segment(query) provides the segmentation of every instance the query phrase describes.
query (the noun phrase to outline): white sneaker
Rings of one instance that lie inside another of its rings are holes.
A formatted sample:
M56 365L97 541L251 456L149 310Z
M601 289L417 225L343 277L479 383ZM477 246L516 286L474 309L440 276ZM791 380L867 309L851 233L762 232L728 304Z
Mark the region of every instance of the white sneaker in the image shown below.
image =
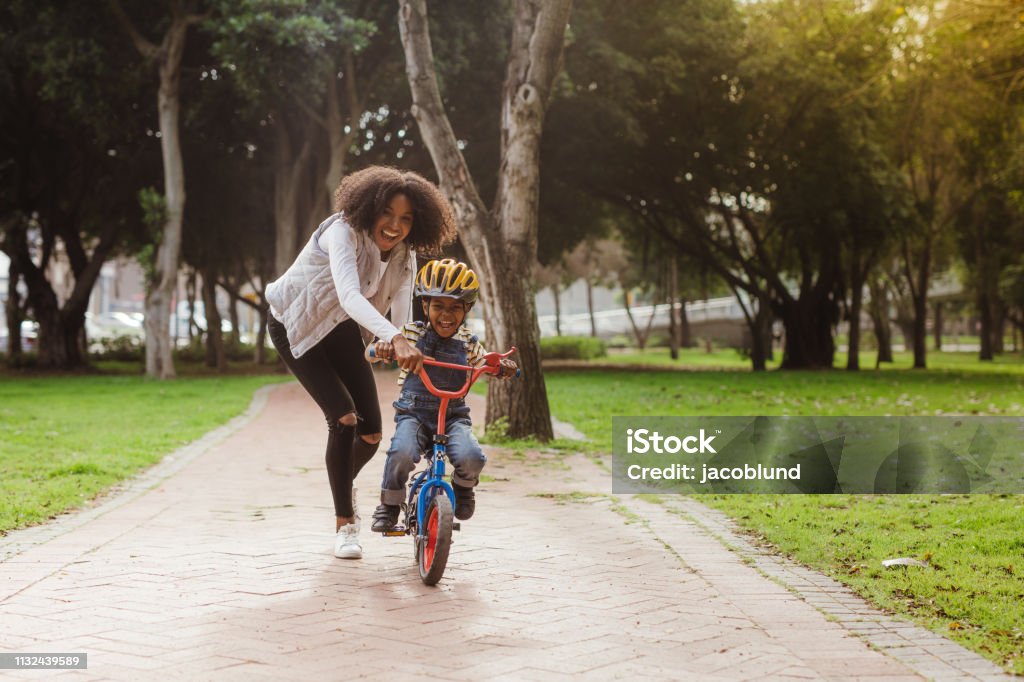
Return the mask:
M334 554L337 558L348 559L362 559L362 548L357 537L360 531L360 524L358 520L356 522L342 526L337 533L335 541Z

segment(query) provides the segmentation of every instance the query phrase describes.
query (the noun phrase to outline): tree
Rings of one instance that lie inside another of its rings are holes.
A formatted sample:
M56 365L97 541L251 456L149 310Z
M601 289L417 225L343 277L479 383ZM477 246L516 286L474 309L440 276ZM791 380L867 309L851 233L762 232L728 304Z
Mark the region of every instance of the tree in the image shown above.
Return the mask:
M349 166L375 161L391 163L404 158L412 144L403 115L408 92L401 80L402 56L393 26L395 7L387 3L346 0L316 0L300 3L289 0L217 0L230 21L208 25L213 57L250 104L250 109L269 136L262 145L271 151L274 163L273 208L276 223L275 270L279 274L291 264L310 228L332 212L333 193Z
M136 93L144 90L135 72L120 67L125 56L104 46L109 26L76 3L42 7L30 3L16 2L5 5L2 17L4 36L2 55L3 93L0 182L0 245L11 258L12 295L7 308L8 324L18 326L28 312L39 322L39 364L44 367L73 369L86 363L85 311L104 260L120 247L131 223L138 220L131 181L148 173L148 156L141 134L125 130L125 122L140 120L133 109ZM69 283L59 288L51 277L56 263L71 274ZM20 278L25 283L26 297L22 302L16 286Z
M491 381L488 392L487 424L504 417L509 419L509 436L518 437L533 435L545 440L552 437L550 414L540 363L538 323L531 294L530 273L537 254L537 223L540 143L545 110L559 68L572 0L553 0L544 3L516 0L513 4L513 30L502 97L501 150L494 207L488 211L475 185L446 113L437 80L428 27L425 0L400 0L399 22L413 104L412 111L439 177L441 189L452 203L463 230L461 234L474 267L493 285L482 293L488 341L495 349L518 345L526 382L521 388Z
M165 218L153 267L151 284L146 294L146 374L166 380L175 376L170 335L170 315L177 283L182 234L182 224L186 202L184 173L181 149L179 117L180 113L179 93L181 74L182 57L189 28L205 19L209 15L197 13L200 0L169 0L169 21L159 45L143 36L117 0L109 0L111 9L126 34L144 59L157 67L159 78L157 105L164 171L164 186Z

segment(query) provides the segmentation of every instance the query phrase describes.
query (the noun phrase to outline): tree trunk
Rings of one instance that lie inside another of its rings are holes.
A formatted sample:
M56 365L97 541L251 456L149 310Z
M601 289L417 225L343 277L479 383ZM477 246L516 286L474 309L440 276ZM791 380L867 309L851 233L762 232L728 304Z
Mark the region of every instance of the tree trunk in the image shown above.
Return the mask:
M834 315L834 303L826 297L817 297L806 295L782 305L781 316L785 330L785 345L782 365L782 369L832 369L834 358L834 341L832 333L832 322Z
M640 351L644 350L646 345L656 312L656 304L652 308L652 312L647 322L646 327L642 330L638 327L632 313L630 302L631 298L631 292L624 290L624 305L626 313L634 333L634 336L637 342L637 346Z
M927 351L926 347L927 337L927 330L926 326L927 318L927 302L926 293L914 297L913 343L914 359L913 368L918 369L925 369L927 366L926 359Z
M474 268L488 281L503 284L481 292L489 344L497 351L517 344L525 379L520 385L497 381L489 382L486 420L489 425L501 418L508 418L508 435L514 438L534 436L546 441L553 436L544 378L540 369L539 330L529 274L536 259L539 176L539 148L545 110L553 82L560 69L565 32L571 8L571 0L552 0L541 4L520 0L513 1L514 23L503 94L501 122L501 157L494 208L489 211L480 199L444 109L437 81L428 29L425 0L400 0L399 22L413 104L411 109L438 175L441 188L453 206L462 231L461 235Z
M669 266L669 327L670 355L673 360L678 360L679 356L680 340L680 332L676 310L678 295L678 257L673 254Z
M751 354L752 370L756 372L766 371L769 357L773 319L770 303L759 299L757 303L757 309L752 321L748 320L748 325L751 336Z
M159 47L146 40L135 28L116 0L109 0L115 16L144 58L154 61L159 69L158 115L164 176L164 192L166 220L155 260L152 281L148 284L145 304L146 358L146 372L148 376L166 379L174 377L170 323L177 282L182 236L182 223L186 199L179 124L180 112L179 90L181 62L189 25L202 21L206 17L189 13L190 4L172 3L170 24Z
M259 328L256 337L254 356L254 362L258 365L264 364L266 357L266 351L265 347L268 318L266 306L260 306L258 313L259 317Z
M216 274L209 270L205 270L202 274L202 294L207 326L205 344L206 354L206 366L222 372L226 370L226 360L222 329L222 319L217 306L216 293Z
M338 84L337 70L332 63L327 75L326 122L330 155L328 167L324 177L324 186L328 206L333 206L333 194L345 173L349 149L355 140L359 129L359 118L362 112L362 104L356 88L356 71L351 50L346 50L343 59L342 70L343 90ZM346 113L342 114L342 89L347 107ZM345 133L346 119L349 131Z
M84 346L85 337L84 330L84 312L70 315L55 307L48 306L40 310L34 308L39 326L39 335L37 341L39 366L67 369L77 368L86 364L86 352Z
M584 280L586 288L586 299L591 331L590 333L591 337L597 337L596 318L594 313L593 296L593 286L589 278L584 277Z
M47 257L38 267L31 257L25 232L19 228L12 228L8 235L8 246L11 259L11 278L16 287L18 275L23 278L27 291L27 302L40 326L37 340L38 362L41 367L73 369L86 365L88 359L84 326L89 296L99 276L103 263L113 246L116 236L117 226L108 226L90 255L82 247L80 235L74 231L62 233L75 283L62 307L59 302L57 294L46 277ZM7 312L19 318L18 334L8 338L20 347L20 321L21 309ZM18 307L19 297L16 288L9 303Z
M851 298L849 312L848 356L846 370L851 371L858 371L860 367L859 362L860 328L860 324L863 296L863 278L854 277L852 284Z
M928 287L930 280L932 251L934 238L932 228L929 228L928 235L923 245L916 271L913 267L908 246L904 244L904 257L905 275L909 286L913 309L912 340L914 358L913 369L926 369L927 341L927 330L926 326L928 307Z
M992 348L993 354L1001 354L1005 352L1004 338L1005 334L1006 313L1005 306L998 296L998 289L994 287L996 289L991 298L992 306Z
M562 336L561 321L560 290L560 284L556 281L551 286L554 301L555 313L555 318L556 336Z
M228 306L229 318L231 326L231 331L229 337L229 343L236 348L241 344L240 331L240 320L237 306L237 302L234 298L230 298Z
M993 337L992 330L992 308L987 290L982 285L978 292L977 306L980 318L980 345L979 360L984 361L990 361L994 359L992 341Z
M5 302L5 318L8 331L8 342L7 355L12 364L16 364L22 353L22 345L21 326L23 319L23 314L18 286L20 278L20 271L14 258L11 258L8 275L8 287L7 298Z
M692 337L692 333L685 306L687 302L685 298L681 298L679 311L680 329L680 345L684 348L692 348L695 344Z
M942 338L944 325L943 312L944 305L941 301L933 304L933 327L934 351L942 351Z
M187 333L187 341L189 346L192 345L198 326L195 319L197 278L197 272L193 267L190 271L186 279L185 284L186 301L188 310Z
M283 120L277 123L275 134L276 160L274 173L275 267L275 272L278 277L290 266L301 248L300 233L304 227L305 217L299 215L300 196L304 188L304 174L312 149L313 135L304 135L305 140L300 151L295 155L287 123Z

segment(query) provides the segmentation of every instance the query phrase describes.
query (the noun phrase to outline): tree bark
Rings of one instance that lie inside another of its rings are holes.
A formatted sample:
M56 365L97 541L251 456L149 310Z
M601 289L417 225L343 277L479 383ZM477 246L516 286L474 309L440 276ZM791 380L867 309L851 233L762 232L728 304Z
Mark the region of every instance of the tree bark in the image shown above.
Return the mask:
M891 329L888 310L889 306L887 292L883 284L876 278L872 278L869 282L871 298L869 306L869 315L872 320L877 347L876 369L883 362L893 363L891 335Z
M652 308L652 313L648 320L645 328L641 331L636 322L631 310L631 293L628 291L624 291L624 307L634 333L639 351L644 350L647 342L656 312L656 303Z
M927 330L926 325L928 308L927 304L928 286L930 281L933 244L933 228L930 227L922 247L915 270L910 253L909 247L904 241L904 267L912 301L913 312L912 335L911 341L913 349L913 369L924 369L928 366L926 362L927 350Z
M593 298L593 286L589 278L584 277L586 292L586 299L591 331L590 334L591 337L597 337L596 323L596 319L594 311Z
M680 327L678 320L676 309L678 298L678 256L674 253L669 264L669 282L668 286L669 290L669 325L670 355L673 360L678 360L679 356L680 342Z
M1005 333L1006 313L1005 306L999 297L997 288L991 297L992 311L992 350L994 354L1001 354L1005 352L1004 337Z
M22 354L22 345L21 326L23 319L23 314L18 286L20 279L20 272L17 262L12 258L9 265L7 298L5 302L5 319L8 330L8 342L7 355L12 364L16 364Z
M300 216L300 196L304 189L305 174L312 151L313 134L303 135L304 141L299 151L295 154L290 132L284 120L278 123L275 133L276 162L274 172L275 266L275 272L278 277L290 266L301 248L300 234L305 225L306 216Z
M329 151L329 162L324 181L328 206L333 206L333 194L345 173L349 150L358 135L360 117L362 113L363 103L357 91L355 62L351 50L345 50L341 71L343 87L339 87L337 74L333 64L327 75L326 115L325 120ZM349 131L345 132L346 120ZM346 106L342 106L342 98Z
M860 326L863 296L863 278L855 277L852 286L849 313L848 354L846 370L851 371L858 371L860 367L859 362Z
M258 311L259 319L259 329L256 338L254 354L254 362L258 365L264 364L266 357L266 351L265 347L268 318L266 306L261 306Z
M222 328L222 319L217 305L216 294L216 277L214 272L207 270L202 273L202 292L206 321L205 358L206 366L222 372L226 370L226 359Z
M148 376L164 379L174 378L176 374L173 363L170 322L176 289L182 237L182 224L186 200L183 163L180 141L180 108L179 93L181 62L189 26L206 18L189 12L195 3L172 3L171 21L160 46L153 45L137 31L116 0L111 0L111 7L116 17L143 57L156 63L159 71L158 114L164 177L164 196L166 207L166 219L154 266L153 280L148 289L145 302L146 372Z
M988 292L984 287L980 287L978 293L977 305L980 321L980 343L979 360L984 361L992 361L994 358L994 352L992 341L993 337L992 308L989 297Z
M237 306L237 301L233 298L229 301L228 308L229 318L231 326L231 331L229 335L229 343L233 346L237 347L241 344L240 329L240 319Z
M399 0L399 22L413 104L412 111L439 178L441 189L452 204L462 230L461 234L473 267L496 286L484 289L481 296L489 345L497 351L517 345L525 379L522 385L497 381L489 383L486 423L491 425L501 418L508 418L508 434L515 438L533 436L545 441L553 436L544 379L540 368L539 333L530 272L536 259L539 179L539 148L545 110L553 81L560 69L564 39L572 0L554 0L543 3L513 0L513 30L504 86L501 120L501 158L494 209L488 212L480 198L446 114L439 91L429 35L425 0Z
M44 256L39 266L33 261L29 251L26 233L19 227L11 228L7 238L7 247L11 260L12 272L23 277L27 291L27 300L40 327L37 340L38 362L41 367L65 369L74 369L86 365L88 359L84 326L89 298L104 262L113 248L118 228L116 224L110 224L100 236L99 242L90 254L83 248L79 233L70 227L56 231L64 240L75 284L62 305L45 272L50 256ZM20 347L20 326L17 341Z
M558 281L555 281L551 286L554 301L556 334L558 336L562 336L561 321L560 291L561 287Z
M798 299L784 303L781 307L780 315L785 329L785 345L782 365L783 369L832 369L834 358L834 340L832 334L832 321L835 315L834 302L827 297L804 295Z

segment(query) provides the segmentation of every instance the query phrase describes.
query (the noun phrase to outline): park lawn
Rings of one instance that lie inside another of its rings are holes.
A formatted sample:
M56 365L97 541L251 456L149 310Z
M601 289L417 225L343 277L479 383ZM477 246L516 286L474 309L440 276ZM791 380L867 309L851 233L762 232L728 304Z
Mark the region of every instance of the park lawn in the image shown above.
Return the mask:
M1024 670L1024 496L871 496L733 495L699 497L701 501L727 512L744 527L794 558L843 582L882 608L904 615L971 648L1019 674ZM943 414L1024 415L1024 367L1018 358L1001 358L997 363L981 365L972 354L932 354L928 372L895 367L857 372L706 372L557 371L544 374L554 416L573 424L591 440L588 449L610 453L612 415L924 415ZM880 560L904 555L931 561L932 569L882 569Z
M86 503L102 491L160 460L163 456L244 412L258 387L291 378L281 374L182 377L164 382L149 380L135 373L129 374L38 375L13 373L0 374L0 536L12 529L39 523ZM113 365L106 365L107 372L113 372Z

